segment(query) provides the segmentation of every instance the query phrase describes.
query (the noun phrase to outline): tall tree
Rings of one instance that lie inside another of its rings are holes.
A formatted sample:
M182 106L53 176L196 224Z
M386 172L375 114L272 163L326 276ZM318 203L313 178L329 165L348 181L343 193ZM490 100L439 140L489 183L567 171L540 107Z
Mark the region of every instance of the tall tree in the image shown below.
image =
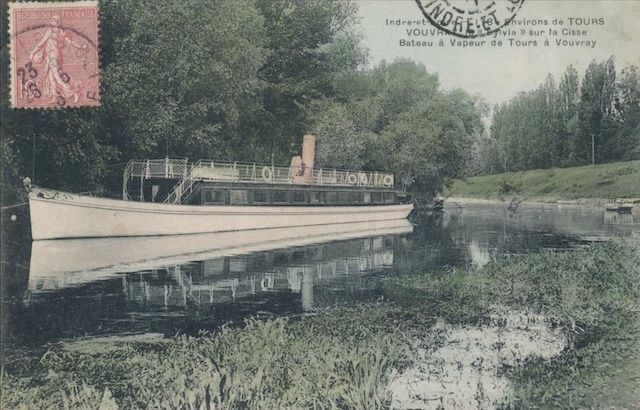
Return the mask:
M579 119L577 140L574 148L576 157L580 163L589 163L593 160L597 163L611 160L609 140L615 132L614 108L615 96L615 80L616 74L613 56L604 63L592 62L587 69L581 87L581 97L579 107Z
M228 157L240 143L239 125L261 105L255 97L264 87L257 73L264 63L268 52L265 47L263 18L250 3L220 1L213 7L203 7L199 0L187 0L183 2L123 0L116 2L104 2L101 6L101 39L102 53L101 82L103 89L101 108L92 109L49 111L27 111L9 110L6 99L2 100L3 139L7 138L7 145L20 157L15 165L20 175L30 175L31 155L35 157L35 182L46 186L82 191L100 189L111 173L120 173L122 168L107 166L137 156L163 156ZM7 55L3 49L3 66L7 66ZM115 186L120 179L111 178Z
M270 54L259 72L266 85L261 95L263 110L257 120L267 149L277 162L287 162L292 152L298 150L301 135L309 129L307 109L313 100L333 97L336 78L359 67L364 61L364 54L361 50L354 31L354 23L357 10L352 2L337 0L315 0L302 2L293 0L256 0L256 6L264 18L267 44ZM249 125L255 129L256 123L250 120Z
M556 137L555 153L558 157L558 165L567 165L576 160L573 157L572 143L576 140L578 132L577 127L578 118L579 90L580 84L577 70L571 65L565 71L559 85L559 103L557 119L560 121L560 128Z
M625 160L640 160L640 69L634 66L630 66L622 70L621 77L618 84L618 90L615 104L620 124L615 136L612 151L614 158Z
M629 67L622 71L622 78L617 78L614 57L602 62L592 62L587 69L581 84L574 66L569 66L563 74L558 87L551 75L535 90L520 93L508 102L495 107L491 127L491 134L484 150L486 159L485 170L513 171L558 166L585 165L592 162L592 148L596 163L638 158L638 131L638 72L636 67Z

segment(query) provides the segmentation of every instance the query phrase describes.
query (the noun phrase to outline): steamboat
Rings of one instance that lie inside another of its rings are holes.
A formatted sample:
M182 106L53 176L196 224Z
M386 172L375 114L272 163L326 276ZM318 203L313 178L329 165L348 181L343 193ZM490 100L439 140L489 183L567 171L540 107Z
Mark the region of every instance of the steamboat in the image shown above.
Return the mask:
M203 160L191 163L186 159L153 159L129 161L123 175L122 200L87 196L30 186L29 200L32 240L52 239L181 235L273 228L297 227L405 219L413 208L405 195L396 191L392 173L314 168L316 134L306 134L303 139L302 155L293 157L288 167L262 164Z

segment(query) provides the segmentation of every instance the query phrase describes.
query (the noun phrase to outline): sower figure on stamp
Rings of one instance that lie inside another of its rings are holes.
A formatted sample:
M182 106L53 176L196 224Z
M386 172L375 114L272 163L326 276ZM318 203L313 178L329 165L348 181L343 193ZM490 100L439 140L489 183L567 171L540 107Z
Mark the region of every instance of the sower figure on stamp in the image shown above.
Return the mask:
M60 15L54 15L51 20L51 25L42 38L36 45L30 54L29 59L34 63L40 63L44 57L45 71L45 94L52 99L48 103L57 103L63 106L70 98L75 104L78 100L79 96L79 90L77 86L73 86L68 75L63 70L63 49L68 45L78 49L85 49L88 47L84 44L81 45L71 39L71 32L60 27Z

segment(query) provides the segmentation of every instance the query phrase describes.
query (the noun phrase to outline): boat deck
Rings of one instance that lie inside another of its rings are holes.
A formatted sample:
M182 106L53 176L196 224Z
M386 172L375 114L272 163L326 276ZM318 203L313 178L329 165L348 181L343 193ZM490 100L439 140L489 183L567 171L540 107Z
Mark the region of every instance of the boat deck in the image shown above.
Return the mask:
M216 182L269 185L294 185L314 187L353 187L390 190L394 187L394 178L393 174L376 171L348 170L277 166L265 164L236 162L221 162L209 160L200 160L195 163L189 163L188 159L164 159L130 160L126 167L123 178L123 199L131 199L129 195L130 182L138 178L143 186L144 181L149 179L170 181L174 184L166 196L163 202L168 203L180 203L184 196L191 194L197 184L203 182Z

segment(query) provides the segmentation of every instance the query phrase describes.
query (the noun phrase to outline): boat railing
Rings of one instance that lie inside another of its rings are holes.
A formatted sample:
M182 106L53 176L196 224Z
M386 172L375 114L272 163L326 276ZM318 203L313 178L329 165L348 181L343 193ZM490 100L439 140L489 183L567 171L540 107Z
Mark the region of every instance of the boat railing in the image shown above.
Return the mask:
M163 159L131 160L126 165L123 175L123 199L129 199L128 186L130 179L138 177L142 180L152 178L181 179L186 178L190 168L188 158L165 158Z
M177 179L178 181L164 202L177 203L186 193L191 192L196 182L217 181L223 181L244 183L289 184L324 186L343 186L381 188L389 188L394 186L394 175L377 171L348 170L298 167L294 166L287 167L265 164L241 162L223 162L208 160L200 160L195 163L190 164L187 159L174 159L166 158L150 160L131 160L127 165L123 179L123 196L127 200L126 191L127 183L132 178L138 177L142 179L157 178Z

